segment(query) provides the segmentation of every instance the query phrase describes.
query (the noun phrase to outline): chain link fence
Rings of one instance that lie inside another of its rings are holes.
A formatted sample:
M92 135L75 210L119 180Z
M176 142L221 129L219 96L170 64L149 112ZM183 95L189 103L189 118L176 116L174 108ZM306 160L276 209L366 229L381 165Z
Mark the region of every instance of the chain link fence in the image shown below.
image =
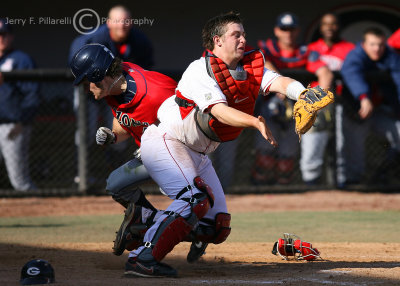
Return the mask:
M73 87L72 76L68 70L32 70L30 71L15 71L4 74L6 80L34 80L40 83L40 107L31 125L31 136L28 142L29 152L28 160L30 176L38 190L25 192L14 190L10 182L4 160L0 160L0 196L19 196L89 194L105 194L106 179L112 170L129 160L137 147L132 139L124 143L106 147L96 146L95 135L98 127L103 126L111 127L112 113L104 101L96 101L86 94L82 87ZM299 166L300 151L297 152L290 175L290 180L284 183L278 181L266 183L256 183L253 176L257 160L255 145L256 130L246 129L235 141L221 144L219 151L210 156L227 193L274 192L295 192L313 189L336 189L336 180L335 135L332 131L325 155L322 180L318 185L311 187L303 183ZM371 133L366 140L366 159L367 165L364 184L349 186L350 189L388 191L397 191L400 185L400 163L398 159L394 159L390 162L384 159L390 145L386 139ZM304 83L315 79L312 75L302 71L289 71L283 73ZM143 188L149 192L159 192L154 183L150 183ZM163 71L179 81L180 72ZM276 170L274 175L277 179L283 175ZM1 152L8 152L3 146Z

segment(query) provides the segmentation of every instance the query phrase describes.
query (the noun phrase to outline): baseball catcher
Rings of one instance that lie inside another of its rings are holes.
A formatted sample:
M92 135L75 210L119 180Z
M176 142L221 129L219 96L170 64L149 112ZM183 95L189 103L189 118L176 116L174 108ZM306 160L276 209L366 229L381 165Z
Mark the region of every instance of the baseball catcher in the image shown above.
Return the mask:
M284 238L280 238L274 245L272 250L272 254L281 256L285 260L289 260L289 256L293 256L295 260L304 260L311 261L320 258L320 253L317 248L313 248L311 243L303 241L298 236L294 234L284 233Z
M318 86L312 88L307 88L301 93L300 98L294 105L293 116L295 120L295 130L301 140L301 135L306 133L313 125L316 119L317 112L329 104L334 103L334 97L333 93Z

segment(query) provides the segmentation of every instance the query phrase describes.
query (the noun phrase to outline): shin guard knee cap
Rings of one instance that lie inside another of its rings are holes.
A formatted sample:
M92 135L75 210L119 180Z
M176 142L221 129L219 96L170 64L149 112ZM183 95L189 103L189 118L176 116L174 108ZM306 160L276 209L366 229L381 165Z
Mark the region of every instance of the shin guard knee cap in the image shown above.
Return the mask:
M216 231L216 235L213 244L217 244L221 243L225 241L229 235L231 231L230 223L231 219L231 215L227 213L218 213L215 218L215 223L216 223L215 227Z

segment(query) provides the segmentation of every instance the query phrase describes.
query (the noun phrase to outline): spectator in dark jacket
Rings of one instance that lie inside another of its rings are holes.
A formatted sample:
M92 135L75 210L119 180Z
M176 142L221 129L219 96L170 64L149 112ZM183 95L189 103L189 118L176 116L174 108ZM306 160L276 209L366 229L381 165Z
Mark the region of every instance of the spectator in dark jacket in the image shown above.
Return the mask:
M102 25L93 33L79 36L71 44L69 55L69 62L73 56L83 45L91 43L99 43L109 48L112 53L123 60L134 63L146 69L152 68L154 64L153 55L153 47L151 42L145 34L139 30L133 27L133 21L130 11L126 8L122 6L116 6L111 8L108 15L107 23Z
M10 26L5 19L0 19L0 161L4 160L11 185L18 191L27 191L36 189L35 185L32 183L29 172L29 141L32 121L39 105L38 84L30 82L10 82L4 81L2 73L18 69L30 69L35 68L35 64L29 55L19 50L13 48L14 35Z
M343 93L343 111L339 113L337 122L343 129L343 136L338 135L337 147L339 151L338 156L338 176L337 180L340 187L350 183L360 183L365 175L365 140L368 132L372 129L383 134L391 145L388 156L393 164L400 153L400 55L386 46L386 38L384 32L378 28L371 27L364 32L363 41L357 45L355 49L349 53L344 62L341 72L345 86L348 91ZM385 82L366 77L370 72L388 72L390 80Z

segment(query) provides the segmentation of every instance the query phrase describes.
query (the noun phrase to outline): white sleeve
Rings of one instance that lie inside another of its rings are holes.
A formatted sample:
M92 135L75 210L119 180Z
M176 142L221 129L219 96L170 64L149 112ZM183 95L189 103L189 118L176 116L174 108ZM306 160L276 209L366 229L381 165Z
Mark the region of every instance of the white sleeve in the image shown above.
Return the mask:
M202 58L193 62L192 62L183 74L181 79L178 84L177 89L181 92L183 96L194 101L198 106L200 110L204 111L210 106L219 103L223 102L227 102L226 98L215 80L208 75L206 68L205 60L206 59Z
M281 75L277 73L266 68L264 68L264 72L262 81L261 86L262 91L266 94L269 92L269 89L271 85L274 80L281 76Z

